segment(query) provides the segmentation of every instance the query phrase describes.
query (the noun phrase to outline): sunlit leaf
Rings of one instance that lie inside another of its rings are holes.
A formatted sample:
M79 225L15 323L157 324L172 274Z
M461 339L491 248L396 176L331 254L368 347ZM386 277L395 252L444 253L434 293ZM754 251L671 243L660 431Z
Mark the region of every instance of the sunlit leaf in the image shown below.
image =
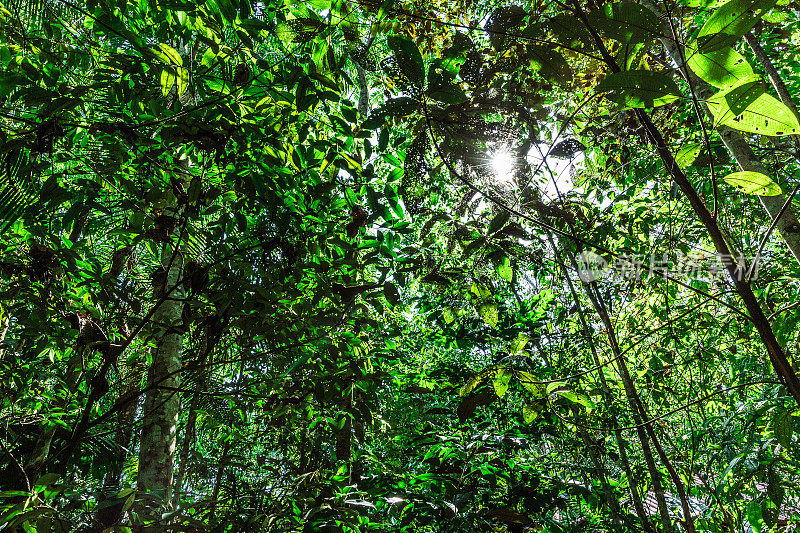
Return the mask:
M772 196L782 194L781 187L768 176L757 172L747 171L742 171L727 175L724 179L727 183L735 187L745 194L750 194L762 196Z

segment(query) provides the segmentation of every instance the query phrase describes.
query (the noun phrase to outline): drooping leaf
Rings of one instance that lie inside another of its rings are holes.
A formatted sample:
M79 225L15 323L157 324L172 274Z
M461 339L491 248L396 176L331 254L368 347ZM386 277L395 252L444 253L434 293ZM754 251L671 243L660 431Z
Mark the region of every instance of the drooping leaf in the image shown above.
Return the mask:
M509 349L509 354L514 355L519 354L524 349L528 342L529 342L530 338L527 334L520 332L512 343Z
M691 143L679 149L675 157L676 162L681 169L685 169L693 163L701 151L701 145L697 143Z
M745 194L750 194L762 196L772 196L782 194L781 187L769 177L761 173L750 171L742 171L727 175L724 179L727 183L735 187Z
M607 98L619 104L632 108L652 108L673 102L680 97L680 92L675 82L669 77L663 74L644 70L636 70L609 74L596 88L596 92L605 92Z
M498 369L494 380L493 385L495 392L499 398L502 398L508 390L510 381L513 375L513 371L509 369L505 368Z
M405 36L398 35L388 36L387 42L394 55L399 71L411 84L419 89L424 85L425 78L423 58L416 44Z
M705 53L698 51L697 43L692 43L685 48L688 66L699 78L713 86L722 89L735 85L753 76L752 68L743 56L730 47L726 47Z
M449 64L441 60L436 60L430 66L428 76L428 85L426 94L435 100L448 104L458 104L467 100L467 95L458 84L456 79L455 72L448 68Z
M478 311L480 316L486 324L493 328L496 328L498 324L498 312L497 305L493 303L486 303L479 306Z
M763 14L771 9L775 4L777 0L730 0L715 10L711 17L705 22L698 35L700 37L713 34L724 33L740 37L752 29Z
M739 37L726 33L713 33L711 34L699 36L696 41L696 51L703 54L713 52L720 49L733 47L739 39Z
M529 61L530 65L545 79L561 83L568 83L572 78L572 71L568 63L560 53L546 46L537 44L530 44L526 46L526 57Z
M600 8L589 13L588 17L590 23L608 38L624 43L652 42L660 33L660 25L657 16L650 10L632 2L608 3Z
M512 5L498 7L489 18L484 29L488 32L491 45L496 50L502 50L515 40L514 34L518 32L518 30L522 24L527 13L519 6Z
M464 386L463 385L459 392L460 396L465 396L471 392L483 382L487 377L485 373L481 372L471 377Z
M729 98L730 91L723 91L708 99L707 104L715 120L715 125L723 125L745 132L771 136L779 136L794 135L800 132L800 124L796 116L789 108L772 96L767 94L761 94L754 99L749 98L754 92L759 90L757 86L748 86L739 91L737 85L735 94ZM738 114L734 114L729 105L729 100L739 109L746 103L746 107Z
M756 78L737 85L727 91L721 96L730 111L734 116L742 113L762 95L765 93L766 88L763 81L760 77Z
M586 150L586 145L575 139L567 139L558 143L549 150L548 155L549 156L560 158L572 158L576 153L581 152Z
M166 68L161 71L160 78L160 82L162 90L162 94L166 97L169 93L172 87L175 83L175 75L170 68Z

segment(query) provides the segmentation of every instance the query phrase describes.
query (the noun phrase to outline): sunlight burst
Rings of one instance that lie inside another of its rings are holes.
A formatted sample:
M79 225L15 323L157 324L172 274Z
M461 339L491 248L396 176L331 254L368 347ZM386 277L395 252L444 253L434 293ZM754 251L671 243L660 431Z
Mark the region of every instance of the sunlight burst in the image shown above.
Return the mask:
M503 147L493 150L490 156L490 164L496 179L499 182L505 184L509 183L513 179L515 166L516 166L516 157L508 148Z

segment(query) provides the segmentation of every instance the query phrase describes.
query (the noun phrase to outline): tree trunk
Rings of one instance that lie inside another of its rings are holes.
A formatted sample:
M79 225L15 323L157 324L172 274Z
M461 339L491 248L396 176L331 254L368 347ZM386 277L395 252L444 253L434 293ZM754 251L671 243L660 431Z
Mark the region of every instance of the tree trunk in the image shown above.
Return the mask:
M156 328L156 346L152 352L152 362L148 372L148 386L153 386L146 394L143 410L143 422L140 443L139 457L138 490L156 492L163 506L169 506L171 499L180 395L176 389L180 387L181 352L183 335L180 329L182 309L181 290L176 288L165 298L168 292L181 281L182 256L165 244L162 254L163 279L154 280L154 298L157 304L164 299L152 317Z
M654 11L662 21L662 34L659 39L669 55L687 81L694 88L694 92L699 101L704 101L715 93L716 89L696 76L688 67L685 60L685 52L673 30L673 26L667 18L659 10L652 0L643 0L642 5ZM774 196L759 196L760 201L772 221L780 215L776 228L782 237L795 259L800 263L800 225L796 215L790 207L780 214L787 199L781 195ZM755 155L747 141L739 131L725 126L719 126L715 129L742 171L751 171L767 174L765 168ZM712 117L705 105L706 115Z
M642 402L631 376L621 349L619 345L610 319L600 295L593 295L591 284L586 285L587 292L606 328L609 340L623 383L637 426L637 432L646 431L645 440L649 437L662 463L667 470L680 499L684 517L683 524L688 533L695 533L695 529L691 509L685 487L680 477L662 447L650 421L648 413ZM663 505L660 500L659 506ZM644 438L640 434L640 439Z
M776 91L781 102L785 105L800 119L800 114L796 105L788 89L776 68L761 46L758 40L752 32L745 33L745 40L763 69L769 78L773 87Z
M104 488L109 491L118 490L120 486L124 462L129 452L129 448L133 434L133 426L135 420L137 401L130 401L116 413L116 422L117 426L114 436L116 455L104 482ZM133 369L127 368L120 376L122 385L117 401L122 401L138 393L140 385L139 373Z
M642 499L635 481L625 447L626 443L617 421L617 414L613 399L613 395L605 377L598 352L590 334L590 329L584 314L578 294L570 277L568 269L562 260L551 233L548 233L548 240L554 252L556 260L563 272L576 307L579 320L587 339L594 364L598 367L598 373L604 398L610 410L621 463L628 479L632 503L646 533L653 533L653 529L647 518ZM659 508L665 532L671 531L671 524L665 502L662 509L663 491L659 504ZM573 255L568 254L573 269L578 271L578 266ZM651 475L658 473L656 469L650 469L650 463L647 464ZM660 479L654 478L654 487L660 484ZM647 452L651 462L655 467L651 454ZM642 446L644 451L646 443ZM612 509L612 514L616 511Z

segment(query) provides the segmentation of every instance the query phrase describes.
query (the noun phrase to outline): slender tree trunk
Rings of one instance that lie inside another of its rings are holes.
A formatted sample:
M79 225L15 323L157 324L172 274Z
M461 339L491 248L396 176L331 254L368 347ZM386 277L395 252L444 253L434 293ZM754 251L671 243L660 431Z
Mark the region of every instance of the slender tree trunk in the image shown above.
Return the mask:
M104 486L108 491L117 490L120 486L124 462L129 452L129 448L133 434L137 403L136 401L130 401L116 413L117 428L114 435L114 441L116 452L113 462L104 482ZM140 385L139 373L132 369L128 368L120 377L122 383L121 390L116 401L122 401L138 393Z
M659 38L665 49L688 83L693 87L695 95L700 101L704 101L715 93L716 89L696 76L687 66L685 52L678 37L673 30L673 26L667 17L660 12L656 4L651 0L643 0L641 4L655 12L662 21L662 34ZM776 228L782 237L795 259L800 262L800 224L796 215L791 207L780 213L787 199L781 195L774 196L759 196L759 200L773 222L780 215ZM724 126L719 126L715 129L742 171L751 171L767 174L766 170L763 165L758 159L744 136L737 130ZM713 118L705 105L706 115Z
M169 506L171 499L180 396L176 390L180 385L181 352L183 335L180 329L183 303L179 300L183 291L175 288L152 316L156 329L156 346L152 353L152 362L148 374L148 385L156 385L146 393L143 410L143 422L140 442L138 482L139 490L156 492L164 505ZM157 302L181 281L182 257L178 251L172 252L172 247L165 245L162 254L163 280L157 279L154 283L154 298Z
M655 125L645 110L637 108L633 112L646 132L648 140L655 149L670 176L684 194L698 219L703 225L716 251L729 274L738 295L743 301L751 322L758 332L777 375L794 399L800 406L800 380L790 364L782 347L779 343L763 310L755 295L745 274L748 270L743 257L738 256L718 224L716 214L710 211L676 161L661 132ZM591 25L577 0L573 0L574 11L592 37L602 57L603 61L612 72L617 73L622 72L596 31Z
M225 443L215 478L214 488L212 494L208 522L212 524L215 518L221 486L225 468L230 450L231 448L232 440L228 439Z
M776 91L781 102L785 105L800 119L800 114L796 105L787 87L776 68L766 53L761 46L758 39L752 32L745 33L745 40L763 69L769 78L773 87Z
M586 285L587 292L606 328L611 347L617 363L630 404L636 418L642 418L637 423L637 431L641 430L643 425L644 430L651 441L662 463L667 470L680 499L684 517L683 523L686 530L690 533L696 532L694 525L690 503L682 480L663 449L655 432L647 410L642 402L631 376L621 349L619 345L609 316L599 294L594 295L590 284Z
M180 502L181 493L188 466L188 460L194 439L197 419L197 412L199 397L199 392L196 392L192 398L190 404L188 417L183 436L178 462L178 472L175 480L173 502L173 507L177 507ZM202 385L198 384L198 388Z
M563 272L576 307L579 320L587 339L594 363L598 368L598 373L605 401L611 411L612 421L621 463L628 479L632 503L646 533L652 533L653 529L644 508L643 502L634 478L629 459L625 447L626 443L618 424L618 418L611 389L607 382L603 369L600 365L600 358L595 345L590 334L590 329L582 308L581 302L570 276L567 268L560 256L552 235L548 232L548 240L554 252L556 260ZM665 533L671 531L671 524L666 504L660 505L663 498L663 489L659 501L659 508ZM650 464L655 465L652 459L652 454L648 452L650 459L648 466L655 487L660 485L660 474L656 468L650 468ZM579 269L573 256L568 254L574 271ZM643 443L643 451L645 450L647 443Z

